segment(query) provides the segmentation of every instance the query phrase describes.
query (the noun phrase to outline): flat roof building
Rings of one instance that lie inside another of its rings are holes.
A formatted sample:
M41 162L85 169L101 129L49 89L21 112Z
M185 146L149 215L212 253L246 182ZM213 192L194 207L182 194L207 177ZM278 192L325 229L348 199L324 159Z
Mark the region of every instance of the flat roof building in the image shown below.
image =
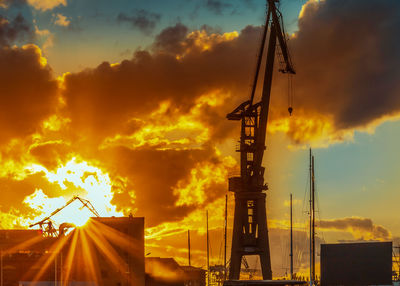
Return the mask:
M0 276L3 286L28 285L33 282L41 282L35 285L86 285L145 286L144 247L144 218L138 217L100 217L90 219L85 226L73 230L65 236L55 237L43 237L41 230L0 230L1 269Z
M321 285L392 285L392 242L364 242L361 243L321 244Z

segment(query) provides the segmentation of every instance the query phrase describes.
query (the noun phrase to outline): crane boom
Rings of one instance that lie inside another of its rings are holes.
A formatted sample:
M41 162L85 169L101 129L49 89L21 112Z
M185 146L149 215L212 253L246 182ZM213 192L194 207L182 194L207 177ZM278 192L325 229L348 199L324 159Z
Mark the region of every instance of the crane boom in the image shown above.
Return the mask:
M39 225L43 230L43 225L47 224L49 228L44 230L45 232L49 232L48 235L52 236L57 233L53 225L51 218L59 212L68 206L72 203L77 200L81 202L82 204L82 208L86 207L87 208L97 217L101 217L100 216L89 200L84 199L79 197L80 196L75 196L69 200L65 205L53 211L50 215L39 221L28 226L31 228L37 225ZM68 224L64 224L65 226L69 225L69 228L71 224L66 223Z
M265 146L272 79L276 48L279 46L285 66L279 72L291 74L296 74L289 53L283 27L281 25L282 17L275 4L279 0L267 0L267 10L266 19L260 51L256 66L256 71L251 93L250 100L243 102L232 112L227 115L228 120L241 120L240 148L236 151L240 152L240 177L229 178L229 190L235 193L235 208L229 280L239 279L242 256L249 255L259 255L260 257L263 279L272 279L268 233L266 221L265 192L268 188L264 181L264 168L262 164ZM269 31L268 43L261 99L258 103L253 103L263 58L268 31Z

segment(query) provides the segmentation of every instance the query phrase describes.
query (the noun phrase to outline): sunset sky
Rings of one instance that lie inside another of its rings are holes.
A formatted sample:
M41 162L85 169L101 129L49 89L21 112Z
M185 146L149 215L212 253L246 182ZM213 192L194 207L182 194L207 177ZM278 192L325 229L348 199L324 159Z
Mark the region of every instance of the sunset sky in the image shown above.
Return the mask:
M24 228L64 204L75 194L90 200L101 216L124 215L144 216L147 229L146 252L154 256L174 257L182 264L186 263L186 231L192 229L193 262L197 266L205 266L205 210L210 212L212 263L221 263L221 251L224 204L228 176L238 173L239 155L234 152L239 136L239 124L226 120L225 115L249 97L265 13L265 0L150 0L0 0L0 228ZM320 243L354 240L400 240L400 220L396 217L399 208L400 116L400 0L281 0L280 9L283 15L291 53L297 74L294 78L294 115L289 117L287 111L287 77L276 72L274 77L264 165L268 184L267 204L274 276L282 275L288 265L288 194L293 193L295 202L297 272L308 268L306 250L308 167L308 148L312 146L316 162L316 183L318 195L318 234ZM82 215L77 204L58 217L57 222L79 219ZM229 228L233 217L233 195L229 194Z

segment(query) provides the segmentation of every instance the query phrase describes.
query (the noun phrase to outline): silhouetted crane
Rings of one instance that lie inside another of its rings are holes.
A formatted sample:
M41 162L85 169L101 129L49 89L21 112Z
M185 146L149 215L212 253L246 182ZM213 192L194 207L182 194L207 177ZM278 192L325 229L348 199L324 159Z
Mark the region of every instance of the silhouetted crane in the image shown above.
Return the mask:
M252 88L250 100L246 101L238 106L235 110L227 115L227 119L241 121L241 127L240 148L236 151L240 152L240 176L229 178L229 190L235 192L235 208L229 280L239 280L242 256L249 255L259 255L262 269L263 279L272 279L268 233L266 221L265 192L269 187L264 182L264 168L262 163L265 146L272 77L276 49L279 45L278 57L283 65L278 71L289 74L295 74L288 50L282 23L282 16L276 6L277 0L267 0L267 7L266 22L256 68L256 72ZM253 103L261 66L268 30L269 36L261 100L257 103ZM289 104L288 112L292 114L293 108Z

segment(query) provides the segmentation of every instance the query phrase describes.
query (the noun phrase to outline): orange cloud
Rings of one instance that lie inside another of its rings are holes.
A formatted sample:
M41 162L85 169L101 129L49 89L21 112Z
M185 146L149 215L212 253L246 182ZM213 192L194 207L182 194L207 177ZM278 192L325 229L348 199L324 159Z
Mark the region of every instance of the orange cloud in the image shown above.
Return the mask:
M70 25L71 21L65 16L62 14L58 13L54 15L54 24L63 27L68 27Z
M390 240L392 236L390 231L384 227L379 225L374 224L372 220L368 218L354 217L349 217L351 218L331 219L321 220L318 227L323 230L342 231L346 231L351 233L355 239L360 240Z
M35 9L43 11L50 10L56 7L61 5L65 6L67 5L67 1L65 0L27 0L28 4L35 8Z

